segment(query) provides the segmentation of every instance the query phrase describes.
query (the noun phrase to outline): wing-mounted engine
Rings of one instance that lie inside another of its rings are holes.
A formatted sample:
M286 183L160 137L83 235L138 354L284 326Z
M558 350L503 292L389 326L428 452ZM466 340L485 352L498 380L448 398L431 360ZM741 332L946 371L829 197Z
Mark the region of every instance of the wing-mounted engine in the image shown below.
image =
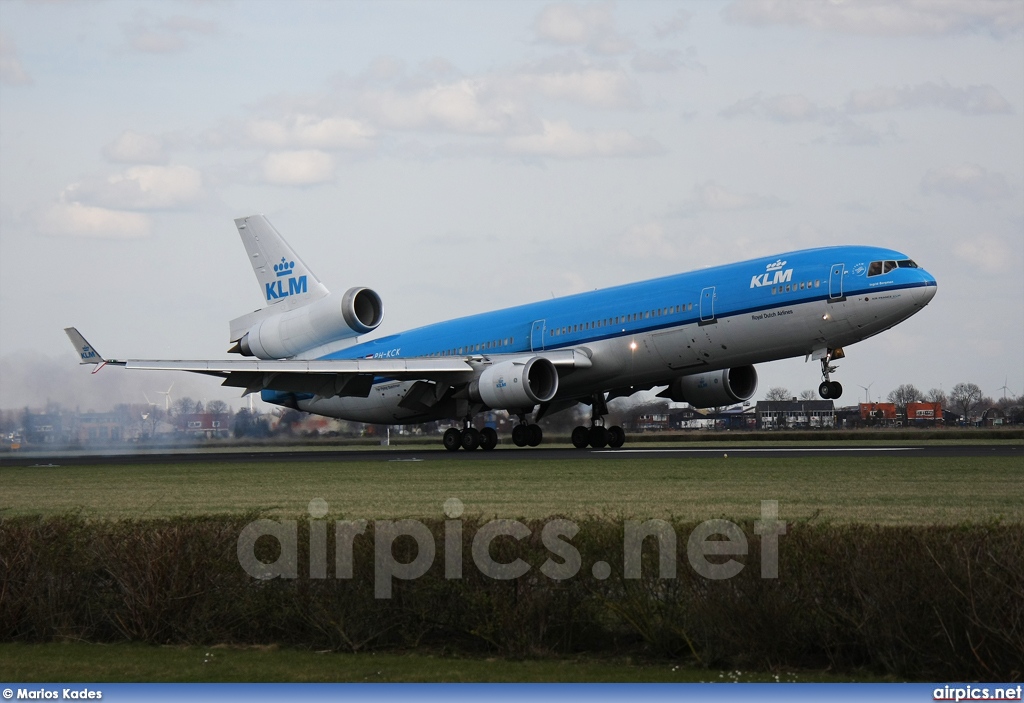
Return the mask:
M238 338L230 351L263 359L279 359L288 358L323 345L365 334L377 328L383 320L383 306L379 294L368 288L354 287L342 294L332 293L310 304L288 311L269 315L257 320ZM274 312L273 308L267 308L267 312Z
M679 377L673 380L658 396L668 398L675 402L687 402L695 408L704 408L729 405L747 400L752 397L757 387L757 374L754 366L748 365L734 368Z
M492 409L509 409L526 408L552 400L558 389L558 373L553 362L546 358L537 356L526 360L514 360L506 361L487 367L469 387L469 395L476 402L480 402Z

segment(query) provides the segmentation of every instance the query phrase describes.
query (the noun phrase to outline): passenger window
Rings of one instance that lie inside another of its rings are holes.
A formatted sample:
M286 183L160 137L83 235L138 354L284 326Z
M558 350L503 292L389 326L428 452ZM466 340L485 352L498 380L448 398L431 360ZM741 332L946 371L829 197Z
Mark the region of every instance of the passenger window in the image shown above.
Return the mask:
M820 287L820 279L816 279L814 283L814 287L816 288Z
M882 261L872 261L869 266L867 275L870 277L880 275L882 272Z

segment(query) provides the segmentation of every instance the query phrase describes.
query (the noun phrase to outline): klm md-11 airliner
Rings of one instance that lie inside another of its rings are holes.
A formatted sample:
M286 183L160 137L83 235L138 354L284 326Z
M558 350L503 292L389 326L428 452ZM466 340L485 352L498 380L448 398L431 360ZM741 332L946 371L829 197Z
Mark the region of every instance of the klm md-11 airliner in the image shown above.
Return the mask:
M935 279L906 255L883 247L841 246L804 250L594 291L446 321L367 341L359 340L382 324L384 307L378 293L358 286L340 294L329 292L264 216L256 215L235 220L267 306L230 322L230 351L249 358L199 361L103 359L75 328L66 329L84 364L112 364L132 369L179 370L221 377L224 385L260 393L265 402L326 416L367 423L406 424L451 419L456 423L442 435L447 450L492 450L499 441L494 428L474 429L473 418L486 410L502 410L519 419L511 438L518 447L542 443L541 417L584 403L592 408L591 424L572 431L575 447L622 447L625 431L604 424L608 401L663 386L659 396L701 408L726 405L750 399L758 386L754 364L800 356L821 362L821 398L839 398L843 387L831 378L843 348L893 327L925 307L937 291Z

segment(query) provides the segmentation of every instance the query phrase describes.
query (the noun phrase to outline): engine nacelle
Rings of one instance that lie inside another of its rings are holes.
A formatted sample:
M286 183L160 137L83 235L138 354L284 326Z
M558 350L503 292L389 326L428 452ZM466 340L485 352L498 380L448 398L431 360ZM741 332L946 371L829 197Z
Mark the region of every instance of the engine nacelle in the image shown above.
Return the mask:
M379 294L368 288L354 287L342 294L332 293L308 305L268 317L256 323L238 341L238 351L245 356L254 356L261 359L277 359L288 358L305 351L327 343L367 333L379 326L383 318L383 306Z
M704 408L729 405L747 400L752 397L757 387L757 374L754 366L748 365L734 368L680 377L673 380L668 389L659 395L677 402L687 402L695 408Z
M493 409L510 409L531 408L536 404L550 401L557 393L559 376L554 365L548 358L534 357L524 361L506 361L491 366L484 370L479 378L470 385L470 395L475 401L483 403Z

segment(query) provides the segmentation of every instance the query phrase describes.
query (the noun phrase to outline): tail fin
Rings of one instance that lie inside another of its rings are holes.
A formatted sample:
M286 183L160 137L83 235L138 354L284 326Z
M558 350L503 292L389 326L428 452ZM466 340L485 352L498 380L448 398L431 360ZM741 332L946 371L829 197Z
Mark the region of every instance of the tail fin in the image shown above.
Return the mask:
M65 331L80 357L80 364L102 364L107 362L88 342L75 327L68 327Z
M306 305L327 295L329 291L312 272L265 217L260 214L234 220L268 306L278 305L287 310Z

